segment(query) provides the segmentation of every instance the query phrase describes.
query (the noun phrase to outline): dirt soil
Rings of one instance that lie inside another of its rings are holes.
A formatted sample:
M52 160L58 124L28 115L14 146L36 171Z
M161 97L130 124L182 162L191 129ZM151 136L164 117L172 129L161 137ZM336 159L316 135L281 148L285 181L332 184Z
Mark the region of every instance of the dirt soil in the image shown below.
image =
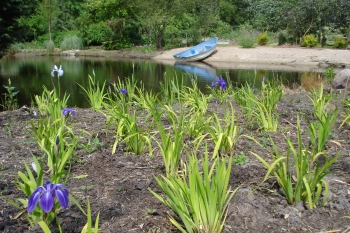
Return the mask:
M81 179L69 179L67 187L71 194L75 196L86 210L87 199L92 204L93 220L100 211L100 232L130 233L159 232L157 233L179 232L170 222L168 216L173 215L172 211L153 196L148 189L161 193L153 176L165 175L163 162L156 142L153 141L154 154L133 155L128 152L124 144L119 144L115 154L110 154L114 139L112 134L105 135L106 121L102 114L88 109L77 109L77 117L70 118L71 123L76 123L75 132L81 129L91 133L91 138L85 137L81 143L87 143L87 140L97 136L103 145L91 153L82 148L77 149L74 155L70 177L87 174L88 178ZM341 156L331 169L335 172L325 177L330 189L329 200L325 206L310 210L303 202L293 206L288 204L276 182L272 179L258 187L265 175L266 170L262 165L250 152L254 152L268 159L272 150L268 134L248 127L242 116L239 106L234 104L241 134L248 134L255 137L263 146L263 148L242 136L235 147L235 154L243 153L251 160L242 166L233 164L229 186L233 189L239 187L229 206L224 232L346 232L350 232L350 219L342 217L350 214L350 125L345 125L339 129L343 116L338 119L325 150L332 156L339 152ZM0 232L41 232L40 227L30 228L23 215L18 215L19 211L7 201L26 197L16 188L15 181L18 171L24 171L24 161L32 163L32 155L41 157L43 154L28 133L30 120L39 119L23 109L0 112ZM287 135L296 141L296 115L301 114L312 119L312 105L307 92L300 90L286 91L285 97L278 103L278 111L280 115L278 132L270 134L279 149L284 150L286 145L283 135ZM64 232L80 232L86 222L86 218L73 203L69 203L69 208L60 210L59 217ZM221 117L228 104L220 105L210 102L208 112L216 111ZM303 116L302 125L304 142L308 144L306 122ZM341 102L344 96L340 94L333 103L342 109ZM54 224L51 228L53 232L59 232ZM184 144L190 144L187 139ZM185 153L182 158L186 160Z

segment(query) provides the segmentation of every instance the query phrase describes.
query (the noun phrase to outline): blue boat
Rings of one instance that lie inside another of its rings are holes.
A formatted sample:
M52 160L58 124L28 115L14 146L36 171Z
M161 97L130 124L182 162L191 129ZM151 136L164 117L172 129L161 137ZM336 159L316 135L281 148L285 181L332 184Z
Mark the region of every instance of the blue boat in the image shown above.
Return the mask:
M195 77L199 77L207 81L208 82L212 82L216 80L216 70L204 62L198 62L184 63L180 63L176 62L174 65L174 67L181 70L185 73Z
M210 39L190 48L177 54L173 55L176 60L179 61L187 61L185 62L192 61L199 61L204 59L211 55L212 53L216 51L216 47L218 42L218 37L213 37L215 38Z

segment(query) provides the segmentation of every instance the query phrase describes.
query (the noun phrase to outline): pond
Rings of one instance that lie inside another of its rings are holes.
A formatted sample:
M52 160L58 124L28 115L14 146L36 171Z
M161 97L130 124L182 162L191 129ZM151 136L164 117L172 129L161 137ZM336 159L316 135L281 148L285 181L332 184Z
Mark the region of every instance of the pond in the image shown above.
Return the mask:
M160 82L162 82L166 79L184 78L184 85L191 85L191 77L196 76L199 88L206 94L209 90L208 86L220 75L225 79L229 79L237 86L247 83L259 88L263 75L267 81L275 79L281 80L285 86L291 87L295 84L300 84L301 77L304 72L261 69L216 68L203 62L167 65L151 60L132 60L104 58L68 57L49 57L35 56L22 58L10 57L0 59L0 84L1 102L6 89L2 86L8 84L9 77L13 86L20 91L17 96L20 107L24 105L30 106L31 102L35 95L41 95L44 85L50 90L57 81L57 77L51 78L51 72L54 66L62 65L65 74L60 78L61 91L67 92L70 96L68 103L69 107L76 107L87 108L89 105L85 97L79 84L85 88L88 84L88 75L93 76L94 69L96 79L101 85L105 82L113 82L122 81L133 76L138 82L143 84L146 90L159 91Z

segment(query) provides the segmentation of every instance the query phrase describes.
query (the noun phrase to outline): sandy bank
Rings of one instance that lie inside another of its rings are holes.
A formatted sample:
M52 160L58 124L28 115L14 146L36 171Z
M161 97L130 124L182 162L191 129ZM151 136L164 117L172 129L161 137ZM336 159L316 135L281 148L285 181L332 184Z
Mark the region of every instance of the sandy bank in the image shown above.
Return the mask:
M218 46L216 53L204 60L204 62L217 68L240 68L245 69L249 68L285 70L311 71L315 70L324 69L330 67L342 68L350 64L350 50L329 49L317 48L289 47L279 47L261 46L254 48L246 49L236 46L228 46L222 47ZM172 55L181 51L185 48L178 48L166 51L161 54L154 56L153 59L169 65L174 64L175 60Z

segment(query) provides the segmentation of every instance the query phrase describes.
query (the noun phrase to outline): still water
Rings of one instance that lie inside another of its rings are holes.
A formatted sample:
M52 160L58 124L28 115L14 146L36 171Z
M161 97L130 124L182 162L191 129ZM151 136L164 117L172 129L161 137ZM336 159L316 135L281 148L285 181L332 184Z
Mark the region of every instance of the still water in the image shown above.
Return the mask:
M101 85L105 82L113 82L122 81L133 76L138 82L143 84L146 90L159 91L159 84L166 79L184 78L184 85L190 86L191 82L191 76L195 74L199 88L205 93L209 91L208 87L218 76L222 75L224 79L229 79L234 82L237 86L247 83L259 88L261 78L264 76L266 80L280 79L287 86L291 86L296 83L300 83L302 72L291 72L271 70L260 70L222 69L216 68L201 62L182 64L166 65L150 60L120 60L104 58L64 57L25 57L21 58L10 57L0 59L0 91L2 100L6 89L2 86L7 84L10 77L13 86L20 91L17 96L18 100L20 106L26 105L30 106L31 100L36 95L41 95L44 85L50 89L52 89L54 83L57 83L57 77L51 78L51 72L54 66L62 65L65 74L60 78L61 91L67 92L70 96L68 103L69 107L78 107L85 108L89 107L88 103L79 84L85 87L88 85L88 76L93 74L92 70L94 70L96 79Z

